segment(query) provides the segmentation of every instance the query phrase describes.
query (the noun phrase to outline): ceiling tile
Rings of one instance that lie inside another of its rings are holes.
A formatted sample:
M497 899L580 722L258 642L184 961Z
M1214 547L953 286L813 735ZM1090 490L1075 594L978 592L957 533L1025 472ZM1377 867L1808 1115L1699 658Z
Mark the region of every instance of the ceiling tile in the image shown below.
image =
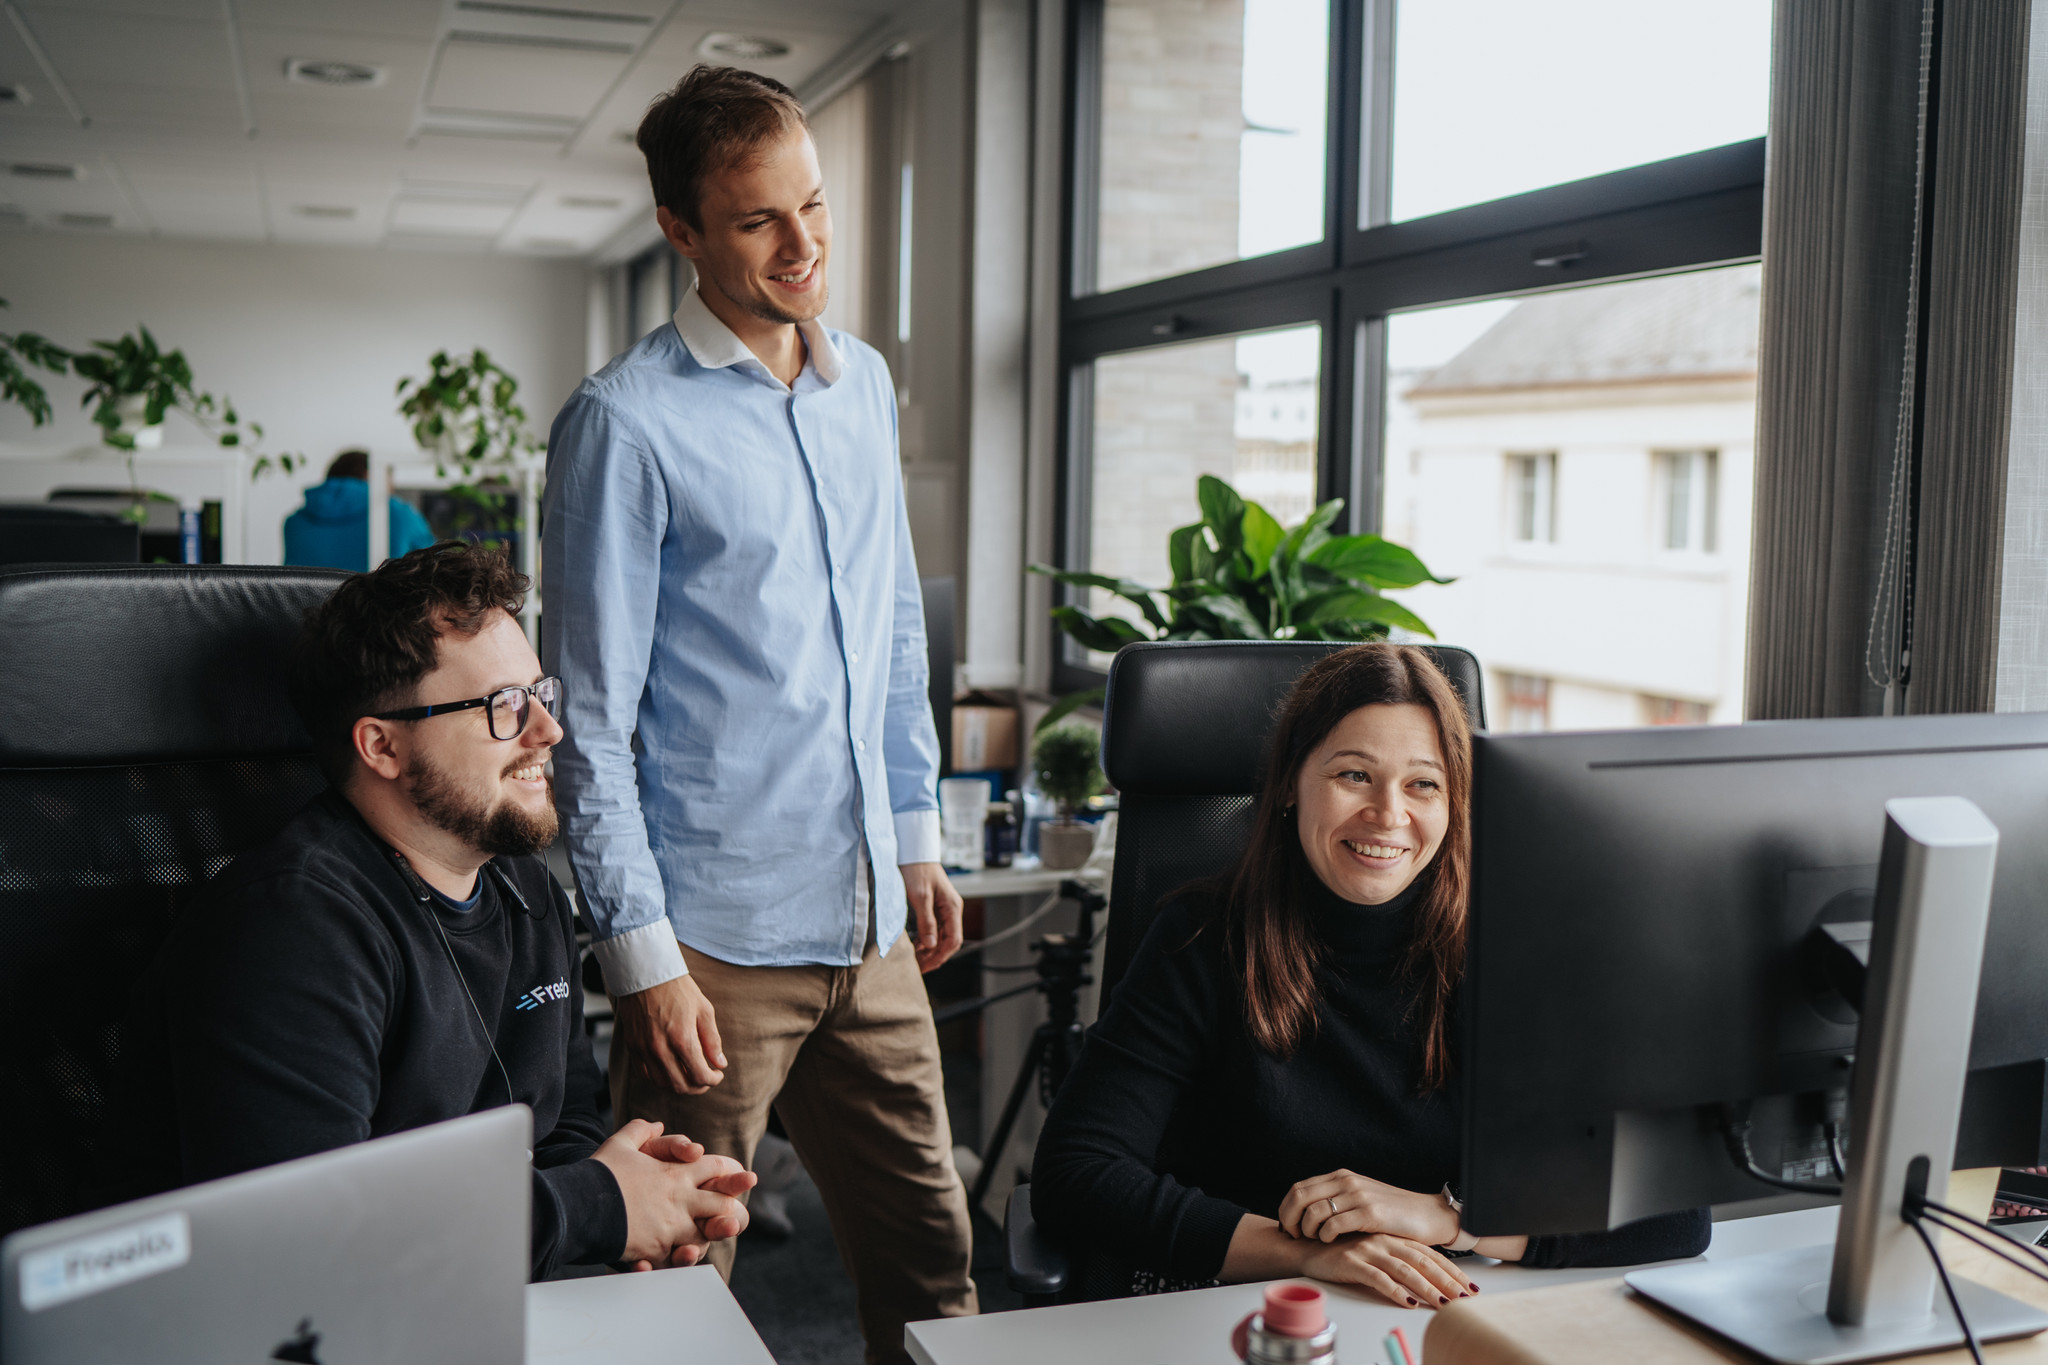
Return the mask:
M431 40L441 24L442 7L427 0L234 0L236 11L247 31L268 25L305 29L315 29L336 34L357 34Z
M430 109L499 113L577 119L585 118L628 65L626 55L451 39L443 45L425 101Z
M75 90L89 84L116 84L140 91L219 92L233 98L235 86L226 28L217 7L206 21L180 21L94 14L68 8L38 11L31 16L32 25L58 71Z
M163 175L131 172L128 180L159 236L261 241L267 237L264 211L253 174L223 176Z
M245 129L237 101L231 92L164 91L117 83L77 82L72 87L76 97L93 121L92 132L103 139L106 133L141 127L158 134L175 131L216 140L245 140Z
M512 220L517 205L400 198L393 206L389 218L389 227L394 232L464 236L495 237Z

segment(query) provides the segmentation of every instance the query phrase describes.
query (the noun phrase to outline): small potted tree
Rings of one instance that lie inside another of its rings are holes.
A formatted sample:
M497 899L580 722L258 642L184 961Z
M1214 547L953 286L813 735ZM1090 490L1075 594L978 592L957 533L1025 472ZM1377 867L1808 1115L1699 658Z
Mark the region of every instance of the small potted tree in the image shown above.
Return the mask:
M1075 811L1104 787L1099 762L1099 736L1085 725L1067 724L1043 730L1037 735L1033 750L1034 768L1041 791L1055 803L1058 820L1039 827L1040 864L1051 871L1079 867L1091 854L1096 830L1075 820Z

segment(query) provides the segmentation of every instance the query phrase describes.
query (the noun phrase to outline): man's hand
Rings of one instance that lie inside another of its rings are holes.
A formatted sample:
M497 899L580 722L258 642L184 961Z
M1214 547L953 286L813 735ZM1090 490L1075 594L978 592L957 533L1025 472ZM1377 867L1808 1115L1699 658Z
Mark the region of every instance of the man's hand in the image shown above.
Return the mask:
M921 971L928 973L945 962L960 948L963 941L962 916L964 902L947 877L940 862L921 862L900 865L909 905L914 915L915 956Z
M662 1124L632 1119L600 1147L593 1157L611 1171L619 1186L627 1211L628 1229L623 1259L637 1270L698 1263L709 1242L736 1236L747 1226L747 1211L737 1198L755 1185L756 1177L731 1158L706 1155L702 1147L681 1135L663 1136Z
M1278 1214L1279 1225L1289 1236L1328 1243L1348 1233L1389 1233L1431 1246L1448 1245L1459 1235L1460 1217L1441 1197L1409 1191L1345 1170L1296 1183L1281 1202Z
M622 1032L628 1054L643 1075L681 1094L701 1094L722 1080L726 1059L721 1049L714 1008L691 977L686 975L614 1000L615 1027Z

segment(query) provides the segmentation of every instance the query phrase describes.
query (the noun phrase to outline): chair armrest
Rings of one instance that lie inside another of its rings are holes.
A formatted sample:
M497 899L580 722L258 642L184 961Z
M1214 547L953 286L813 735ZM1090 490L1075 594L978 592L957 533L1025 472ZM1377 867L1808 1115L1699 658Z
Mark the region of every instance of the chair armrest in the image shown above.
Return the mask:
M1005 1231L1007 1280L1013 1290L1028 1297L1049 1299L1063 1291L1068 1281L1070 1269L1069 1260L1065 1252L1050 1242L1038 1229L1031 1209L1029 1184L1013 1188L1006 1208Z

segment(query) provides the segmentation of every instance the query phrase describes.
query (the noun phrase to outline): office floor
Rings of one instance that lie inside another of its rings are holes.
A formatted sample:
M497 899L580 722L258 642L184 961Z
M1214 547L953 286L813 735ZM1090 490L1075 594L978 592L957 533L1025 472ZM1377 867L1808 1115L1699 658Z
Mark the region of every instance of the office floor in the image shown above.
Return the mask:
M779 1365L860 1365L864 1355L855 1313L853 1287L840 1262L818 1192L806 1176L791 1193L790 1210L796 1235L779 1243L750 1233L742 1237L730 1288ZM976 1217L974 1271L984 1313L1018 1308L1021 1301L1004 1285L999 1231L984 1218Z

